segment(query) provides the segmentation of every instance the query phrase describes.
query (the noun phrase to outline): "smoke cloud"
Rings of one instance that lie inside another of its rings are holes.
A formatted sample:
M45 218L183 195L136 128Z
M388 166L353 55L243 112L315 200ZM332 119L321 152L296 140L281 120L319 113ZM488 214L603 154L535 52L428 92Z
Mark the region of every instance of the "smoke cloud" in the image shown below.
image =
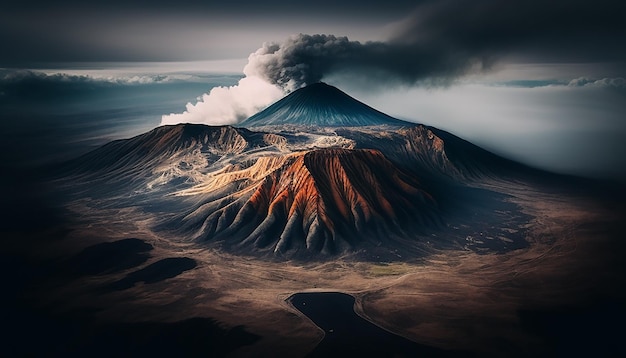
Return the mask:
M318 82L332 75L338 74L369 79L372 83L391 82L398 84L447 84L455 78L467 72L489 68L490 60L479 53L461 55L432 47L417 46L412 43L402 43L394 40L387 42L366 42L352 41L345 37L318 34L314 35L301 34L291 37L282 43L267 43L250 56L245 72L252 74L280 87L289 92L312 83Z
M162 116L161 124L192 123L201 123L213 125L233 124L249 117L286 94L312 83L316 83L331 75L340 73L355 76L366 76L371 82L389 82L411 84L421 81L439 84L448 83L451 79L472 68L482 68L485 63L482 59L448 57L403 45L380 42L367 42L351 41L346 37L318 34L314 35L301 34L290 37L282 43L267 43L249 56L247 64L244 68L245 77L235 86L214 88L195 104L188 103L183 113Z
M186 110L182 113L176 114L174 113L162 116L161 125L167 125L181 123L199 123L213 125L234 124L249 117L254 114L259 110L282 97L284 93L280 88L254 76L246 76L240 80L238 84L230 87L215 87L210 92L203 95L195 105L190 103L186 104Z
M188 104L186 113L162 117L164 123L179 121L200 121L204 123L233 123L252 114L278 98L281 91L285 94L312 83L331 78L349 79L374 86L389 85L448 86L462 76L491 70L497 62L507 57L529 62L626 62L626 47L620 45L626 35L626 27L622 18L626 10L624 3L610 0L598 0L594 2L573 0L557 0L549 2L534 0L511 0L505 4L498 0L440 0L423 2L407 17L390 26L391 34L386 41L358 42L341 36L318 34L313 35L301 34L290 37L281 43L269 42L250 55L243 72L247 76L238 86L216 89L207 95L196 105Z

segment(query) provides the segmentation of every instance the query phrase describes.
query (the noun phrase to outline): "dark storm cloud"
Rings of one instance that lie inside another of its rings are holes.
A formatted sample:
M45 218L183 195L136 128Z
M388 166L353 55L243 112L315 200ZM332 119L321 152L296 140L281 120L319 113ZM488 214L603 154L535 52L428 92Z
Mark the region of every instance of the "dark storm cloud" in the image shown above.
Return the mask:
M399 26L394 35L393 41L440 49L444 51L475 54L510 54L540 59L566 60L575 62L586 61L626 61L626 50L622 44L626 31L626 2L610 0L585 1L575 0L514 0L510 1L486 0L471 1L457 0L443 0L426 3L420 6Z
M285 1L281 0L255 1L250 0L220 1L181 0L133 1L112 0L87 2L74 0L49 1L35 0L9 1L0 9L0 42L3 46L0 58L0 66L23 67L36 67L43 62L114 61L177 61L243 58L265 41L278 40L297 32L318 32L320 28L353 27L360 23L366 28L381 26L402 16L413 8L415 1L403 0L394 2L366 1ZM309 30L314 25L317 30Z
M120 11L140 10L144 12L163 11L182 13L198 11L236 14L277 14L281 15L301 13L315 14L340 12L345 15L352 13L359 15L365 13L375 15L388 14L399 14L423 1L409 0L382 1L378 0L346 0L342 1L330 0L300 1L270 0L261 1L247 0L214 1L210 0L111 0L102 1L62 0L53 2L40 0L32 0L12 1L8 0L4 7L8 10L25 9L31 10L38 9L73 9L77 8L82 10L91 9L116 9Z
M581 1L508 1L484 0L480 1L444 0L425 3L417 7L410 16L399 22L388 41L364 43L330 35L300 35L292 37L281 43L267 43L252 55L246 73L256 75L289 90L321 80L331 75L353 75L358 78L368 78L378 82L446 84L465 73L489 69L497 61L508 56L519 60L581 62L626 62L626 48L621 44L626 37L625 12L626 6L622 2L608 1L585 2Z

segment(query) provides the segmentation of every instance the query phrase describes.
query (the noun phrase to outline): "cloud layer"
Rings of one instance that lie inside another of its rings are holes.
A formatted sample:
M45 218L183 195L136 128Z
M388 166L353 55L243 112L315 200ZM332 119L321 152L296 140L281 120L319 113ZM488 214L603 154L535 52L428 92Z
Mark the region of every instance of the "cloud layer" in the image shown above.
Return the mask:
M584 77L580 77L570 81L568 84L569 87L594 87L609 88L626 89L626 79L622 78L623 77L612 78L592 79Z

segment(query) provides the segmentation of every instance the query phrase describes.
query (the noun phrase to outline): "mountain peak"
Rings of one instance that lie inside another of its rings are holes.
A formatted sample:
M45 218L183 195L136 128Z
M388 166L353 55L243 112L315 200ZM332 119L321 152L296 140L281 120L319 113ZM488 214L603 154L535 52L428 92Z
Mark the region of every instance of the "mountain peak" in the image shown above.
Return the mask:
M262 111L252 116L240 124L243 127L257 127L271 125L297 125L339 127L370 126L386 125L393 126L402 126L409 125L408 123L394 118L372 108L357 100L335 87L322 82L318 82L304 87L293 92Z

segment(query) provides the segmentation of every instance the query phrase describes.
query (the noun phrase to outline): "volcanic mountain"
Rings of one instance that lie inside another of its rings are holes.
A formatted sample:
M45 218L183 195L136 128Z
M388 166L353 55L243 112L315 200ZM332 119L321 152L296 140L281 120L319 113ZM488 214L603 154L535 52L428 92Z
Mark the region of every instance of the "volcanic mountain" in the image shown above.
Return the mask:
M239 125L246 127L258 127L270 125L298 125L332 127L373 126L385 125L392 126L408 126L410 123L399 120L382 113L351 97L335 87L320 82L305 87L295 91L262 111L252 116Z
M143 208L149 212L157 212L154 228L186 241L193 240L202 245L214 245L229 252L257 256L308 258L359 252L376 252L377 257L399 252L406 254L423 252L426 247L465 244L467 230L450 234L445 227L469 227L461 212L485 215L472 219L474 224L494 218L483 206L485 200L468 199L466 186L483 178L497 179L521 170L523 166L503 159L443 131L394 119L359 102L332 86L319 83L298 90L242 123L240 127L184 124L160 127L131 139L115 141L69 163L66 178L78 192L108 206ZM506 205L499 203L499 214L509 219L514 216L506 211Z

